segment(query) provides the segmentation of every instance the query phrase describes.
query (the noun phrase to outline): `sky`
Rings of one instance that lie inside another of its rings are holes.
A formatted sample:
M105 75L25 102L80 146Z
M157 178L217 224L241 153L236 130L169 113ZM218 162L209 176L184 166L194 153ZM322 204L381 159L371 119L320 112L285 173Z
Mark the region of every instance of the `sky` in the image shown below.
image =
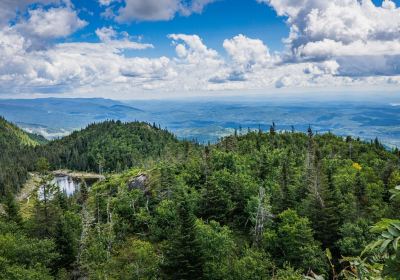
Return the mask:
M290 93L299 94L314 92L332 94L343 92L373 92L377 94L398 91L400 81L400 0L188 0L0 0L0 98L31 98L51 96L62 97L104 97L116 99L155 98L232 95L244 96L252 94Z

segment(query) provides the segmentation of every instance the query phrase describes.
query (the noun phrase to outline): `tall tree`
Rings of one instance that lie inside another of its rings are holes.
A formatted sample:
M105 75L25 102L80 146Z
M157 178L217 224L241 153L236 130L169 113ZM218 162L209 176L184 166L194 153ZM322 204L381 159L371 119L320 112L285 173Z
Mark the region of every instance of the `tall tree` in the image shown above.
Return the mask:
M340 224L340 212L338 206L340 202L340 197L337 189L334 183L333 178L333 172L332 168L328 168L327 172L326 181L322 193L324 205L315 209L313 224L314 229L316 238L321 241L324 248L329 248L335 252L334 248L335 244L339 237L338 235L338 231Z
M203 271L203 260L201 254L201 249L198 241L196 237L195 218L187 201L182 201L178 207L178 212L180 220L180 225L176 233L172 238L168 247L165 253L166 261L163 266L163 271L165 279L177 279L181 280L198 279L202 279Z
M8 191L6 196L5 203L5 209L8 221L11 221L21 225L22 222L22 218L19 211L19 206L16 200L14 195L10 192L12 191Z

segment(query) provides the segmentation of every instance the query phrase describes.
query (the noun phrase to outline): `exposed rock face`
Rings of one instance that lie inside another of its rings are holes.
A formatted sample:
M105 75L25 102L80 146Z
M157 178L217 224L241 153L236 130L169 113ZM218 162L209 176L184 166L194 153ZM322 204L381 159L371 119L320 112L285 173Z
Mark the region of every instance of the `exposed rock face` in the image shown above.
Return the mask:
M131 191L135 189L137 189L141 190L147 194L149 193L149 190L147 184L149 178L148 177L146 174L141 174L131 179L128 183L128 190Z

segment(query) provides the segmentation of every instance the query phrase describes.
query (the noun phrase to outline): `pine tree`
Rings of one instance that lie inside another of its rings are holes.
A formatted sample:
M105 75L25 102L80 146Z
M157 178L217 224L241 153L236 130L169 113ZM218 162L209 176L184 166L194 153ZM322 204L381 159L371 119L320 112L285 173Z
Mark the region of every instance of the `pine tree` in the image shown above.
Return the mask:
M182 201L178 207L178 212L180 220L180 225L176 233L170 241L170 245L165 254L166 261L162 267L164 276L164 279L191 280L202 279L203 269L203 263L200 245L196 239L195 218L187 201Z

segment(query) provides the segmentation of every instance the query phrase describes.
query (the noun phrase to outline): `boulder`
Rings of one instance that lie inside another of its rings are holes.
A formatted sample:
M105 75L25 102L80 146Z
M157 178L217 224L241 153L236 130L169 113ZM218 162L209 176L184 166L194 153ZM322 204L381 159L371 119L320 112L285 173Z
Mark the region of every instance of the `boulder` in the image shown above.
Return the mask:
M128 190L131 191L137 189L141 190L147 194L149 191L147 184L149 178L148 177L146 174L141 174L137 176L128 181Z

